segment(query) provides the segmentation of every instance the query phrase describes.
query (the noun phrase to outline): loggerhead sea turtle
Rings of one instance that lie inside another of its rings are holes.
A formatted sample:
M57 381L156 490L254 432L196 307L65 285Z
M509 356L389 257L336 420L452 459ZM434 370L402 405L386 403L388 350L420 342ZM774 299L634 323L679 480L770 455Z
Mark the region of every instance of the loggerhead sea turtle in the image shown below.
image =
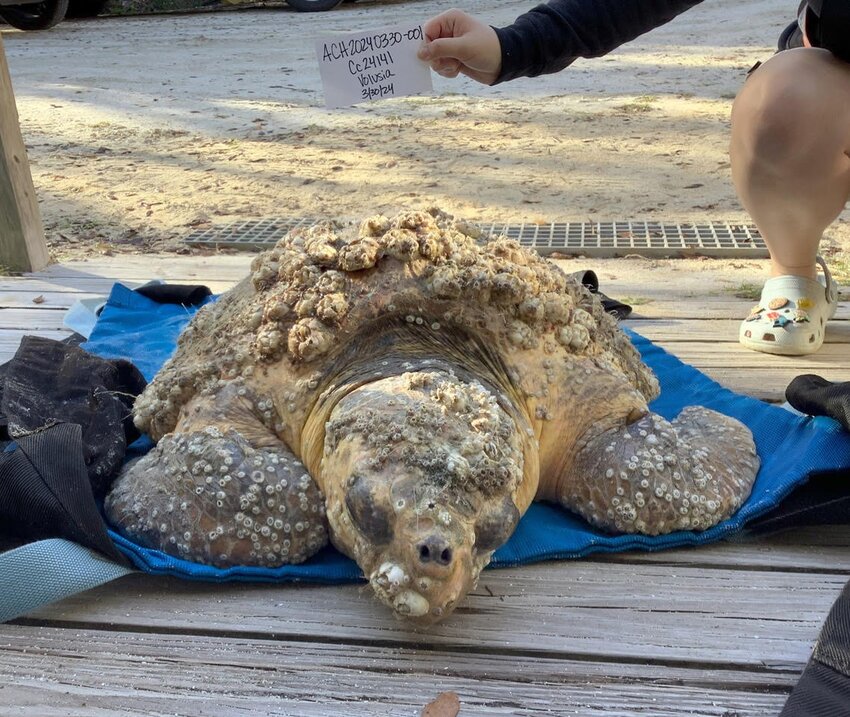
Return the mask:
M655 535L681 529L704 530L732 514L748 495L759 464L750 432L740 422L705 408L689 406L672 423L649 411L646 403L658 394L658 383L627 338L593 295L545 260L504 237L483 242L477 231L436 210L370 218L352 229L329 222L293 232L253 261L251 276L198 313L180 336L177 351L135 403L135 422L158 443L147 455L125 467L105 503L110 522L134 541L205 564L273 566L304 561L329 541L359 564L378 597L398 615L426 624L448 615L474 584L479 574L534 499L557 502L604 530Z

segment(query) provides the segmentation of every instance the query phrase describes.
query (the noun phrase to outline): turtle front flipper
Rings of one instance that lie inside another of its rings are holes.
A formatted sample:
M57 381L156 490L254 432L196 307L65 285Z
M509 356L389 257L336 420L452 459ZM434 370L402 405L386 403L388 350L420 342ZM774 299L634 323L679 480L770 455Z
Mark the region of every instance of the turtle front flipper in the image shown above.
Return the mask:
M648 413L633 422L585 437L568 473L559 483L558 497L562 505L579 513L596 526L610 531L656 535L681 530L704 530L731 516L749 495L760 464L750 431L737 420L703 407L687 407L671 423L657 414Z
M303 562L328 542L323 495L301 462L249 409L252 403L236 385L215 398L199 396L189 404L174 432L165 435L149 453L127 465L104 502L108 519L117 530L135 542L187 560L222 567L239 565L268 567Z

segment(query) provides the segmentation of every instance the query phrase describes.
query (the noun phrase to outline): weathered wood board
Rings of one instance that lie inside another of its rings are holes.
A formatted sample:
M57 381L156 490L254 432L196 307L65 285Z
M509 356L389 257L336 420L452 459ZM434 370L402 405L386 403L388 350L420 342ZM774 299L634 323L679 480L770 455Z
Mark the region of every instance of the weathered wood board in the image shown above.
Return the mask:
M0 36L0 264L5 270L22 272L42 269L48 262L48 252L25 147L21 135L19 121L10 77L2 41Z

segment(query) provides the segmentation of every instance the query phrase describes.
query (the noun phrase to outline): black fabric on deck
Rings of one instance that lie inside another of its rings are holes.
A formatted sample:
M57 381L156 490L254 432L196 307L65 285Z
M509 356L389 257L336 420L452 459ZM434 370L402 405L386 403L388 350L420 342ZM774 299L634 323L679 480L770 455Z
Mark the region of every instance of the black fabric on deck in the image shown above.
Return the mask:
M0 454L0 532L7 536L28 541L50 538L65 538L97 551L122 564L128 564L108 536L94 497L83 457L82 431L78 424L58 423L38 432L22 437Z
M0 449L7 449L0 454L0 534L19 540L29 541L61 537L98 551L121 564L127 563L108 536L96 501L105 493L122 464L128 444L140 436L132 421L132 405L147 383L136 367L127 360L106 360L78 348L79 337L64 341L28 336L23 339L14 359L0 367ZM156 302L189 305L201 303L212 293L208 287L196 285L154 285L138 291Z
M808 664L786 703L780 717L847 717L850 713L850 583L848 583L828 615Z
M159 284L152 284L136 288L136 292L158 303L178 304L192 306L202 303L212 292L207 286L201 285Z
M753 533L769 533L801 526L823 524L850 524L850 472L843 470L813 474L806 483L798 487L772 511L748 524L747 531ZM786 389L785 395L790 405L797 410L808 415L832 417L850 431L850 382L833 383L817 375L806 374L794 378Z
M828 616L815 647L813 654L813 658L837 671L850 679L850 582L848 582L840 596L833 606ZM846 708L850 713L850 698L844 702Z
M590 270L572 272L569 276L580 283L588 289L592 294L596 294L600 299L605 311L620 320L628 318L632 311L632 307L626 304L609 297L599 291L599 283L598 278L594 271Z
M82 455L95 495L103 495L123 460L127 444L140 436L132 421L132 404L147 383L133 363L125 360L104 360L77 347L40 337L25 336L13 360L0 367L1 392L0 407L8 439L15 439L59 422L77 423L82 429Z
M809 415L817 415L833 417L850 432L850 381L838 383L831 382L819 376L811 374L804 374L793 379L786 389L786 400L797 410Z
M747 527L748 532L760 534L771 533L796 527L825 524L850 524L850 471L831 471L813 474L806 483L798 487L772 511L750 523Z

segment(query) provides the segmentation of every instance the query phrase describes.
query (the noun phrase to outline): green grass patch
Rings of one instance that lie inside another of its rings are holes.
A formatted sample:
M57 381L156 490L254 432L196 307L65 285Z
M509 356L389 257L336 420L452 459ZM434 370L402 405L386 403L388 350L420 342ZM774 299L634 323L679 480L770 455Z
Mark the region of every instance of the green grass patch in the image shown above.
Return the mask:
M850 259L838 258L837 256L833 256L826 260L834 279L837 283L845 285L850 285Z
M761 297L762 285L745 282L736 287L731 290L733 295L738 298L756 301Z
M637 96L633 101L616 107L616 109L627 114L643 113L653 110L653 104L657 101L657 97L650 95Z

